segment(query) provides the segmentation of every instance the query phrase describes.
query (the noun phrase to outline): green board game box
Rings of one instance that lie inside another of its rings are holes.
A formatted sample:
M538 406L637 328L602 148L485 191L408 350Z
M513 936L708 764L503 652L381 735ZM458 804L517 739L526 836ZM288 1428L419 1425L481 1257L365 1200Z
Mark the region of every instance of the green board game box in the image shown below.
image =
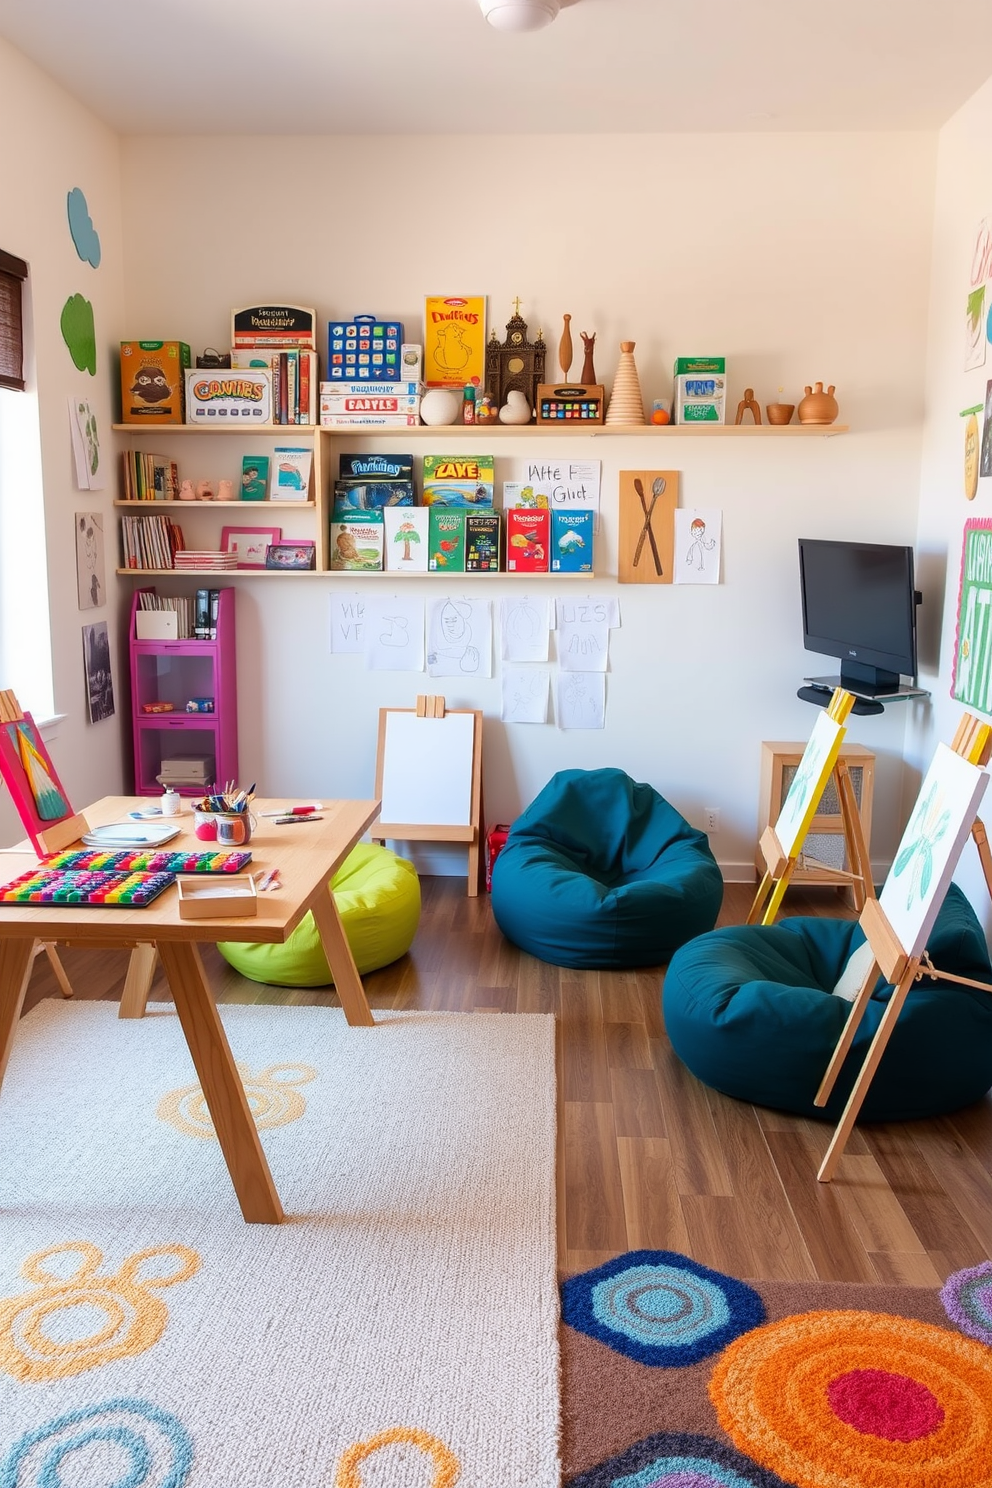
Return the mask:
M428 567L430 571L465 572L465 511L457 509L450 509L440 506L431 506L430 513L428 548Z
M425 455L423 463L423 504L468 508L492 508L494 499L494 455Z
M499 572L501 565L501 518L498 512L466 511L464 518L465 524L465 572Z
M344 516L332 519L330 527L331 569L338 571L381 571L383 566L384 530L382 511L370 511L354 516Z

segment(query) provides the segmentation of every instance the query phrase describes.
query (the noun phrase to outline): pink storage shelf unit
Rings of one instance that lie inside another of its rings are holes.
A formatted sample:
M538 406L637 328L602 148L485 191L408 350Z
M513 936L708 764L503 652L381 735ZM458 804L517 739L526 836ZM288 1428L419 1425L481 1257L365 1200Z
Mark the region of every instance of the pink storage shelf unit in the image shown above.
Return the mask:
M132 598L129 638L135 793L142 795L162 794L163 760L169 773L185 768L177 761L213 761L209 782L179 781L174 786L183 796L203 795L204 785L239 780L238 761L235 623L235 588L220 588L215 639L138 640L136 626L140 590ZM213 698L213 712L186 710L190 700ZM153 705L172 704L171 711L148 711ZM197 766L189 765L191 775Z

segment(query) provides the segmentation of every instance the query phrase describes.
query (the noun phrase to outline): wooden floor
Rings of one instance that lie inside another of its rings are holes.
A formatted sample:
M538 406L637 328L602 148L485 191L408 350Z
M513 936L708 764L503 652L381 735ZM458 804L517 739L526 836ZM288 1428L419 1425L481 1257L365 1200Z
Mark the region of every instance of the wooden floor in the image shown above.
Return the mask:
M585 1269L629 1248L671 1248L712 1266L752 1278L941 1283L950 1271L992 1258L992 1097L945 1120L856 1128L834 1182L820 1185L815 1177L831 1128L731 1100L699 1084L674 1055L665 1036L660 1003L661 970L624 973L570 971L539 962L506 943L493 921L487 896L466 898L463 879L423 879L423 917L412 951L401 961L365 979L372 1008L551 1013L557 1018L559 1057L559 1258L562 1271ZM337 1004L332 991L297 991L258 985L240 977L210 948L204 957L221 1002ZM127 964L123 953L66 950L63 958L78 997L118 998ZM833 890L796 891L787 896L786 913L849 914ZM37 958L25 1007L59 992L44 957ZM728 884L721 923L742 922L753 890ZM160 974L152 996L169 996Z

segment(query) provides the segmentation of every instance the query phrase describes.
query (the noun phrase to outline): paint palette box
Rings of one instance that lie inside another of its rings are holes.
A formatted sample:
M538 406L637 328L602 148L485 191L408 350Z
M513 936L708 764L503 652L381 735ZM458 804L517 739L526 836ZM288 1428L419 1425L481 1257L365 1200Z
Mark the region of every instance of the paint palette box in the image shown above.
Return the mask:
M178 341L121 341L121 422L152 426L185 423L185 374L191 363L189 344Z
M408 507L392 506L383 511L385 533L384 556L384 567L387 572L428 572L429 526L429 509L421 507Z
M506 549L507 553L506 567L508 572L549 572L550 512L545 509L526 509L512 508L506 513L507 531Z
M186 424L218 427L245 427L270 425L272 421L272 372L266 368L219 369L189 369L186 373Z
M428 567L430 571L465 572L465 514L463 510L446 508L441 506L430 506L429 514Z
M465 515L465 572L499 572L501 564L501 518L499 513L467 511Z
M335 571L381 571L383 567L384 527L382 512L367 512L360 515L333 517L330 526L330 545L331 549L330 568Z
M551 571L563 573L573 572L592 573L594 568L593 551L594 510L587 508L580 508L567 511L553 510L551 514Z

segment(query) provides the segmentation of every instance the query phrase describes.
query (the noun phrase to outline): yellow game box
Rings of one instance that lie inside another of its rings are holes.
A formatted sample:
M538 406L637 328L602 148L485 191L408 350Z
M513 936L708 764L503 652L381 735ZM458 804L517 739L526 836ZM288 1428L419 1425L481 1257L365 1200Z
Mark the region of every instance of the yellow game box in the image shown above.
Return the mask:
M464 388L468 384L482 388L485 372L486 296L428 296L425 301L423 364L423 377L428 387Z

